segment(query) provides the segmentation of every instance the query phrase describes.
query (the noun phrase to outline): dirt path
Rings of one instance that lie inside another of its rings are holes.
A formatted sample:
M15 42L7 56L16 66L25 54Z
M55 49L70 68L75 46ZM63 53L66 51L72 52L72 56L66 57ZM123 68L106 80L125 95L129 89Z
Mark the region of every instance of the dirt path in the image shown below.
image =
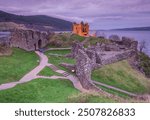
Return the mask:
M100 82L94 81L92 80L93 83L104 87L118 91L122 93L124 93L130 96L136 97L139 96L135 94L121 89L108 85Z
M82 92L86 92L88 91L83 88L82 87L78 79L74 76L66 72L67 71L60 70L55 66L52 64L48 63L48 59L47 56L40 52L36 51L35 53L40 57L40 64L35 68L28 73L18 81L16 82L12 82L0 85L0 90L4 90L12 88L19 84L25 83L38 78L51 79L66 79L70 80L73 84L75 88ZM39 76L38 74L41 70L45 68L46 66L50 67L52 69L56 72L61 74L64 76Z
M37 78L38 78L37 75L46 65L47 67L48 61L47 55L46 57L44 54L43 54L37 51L35 53L40 57L40 61L39 65L28 73L18 81L16 82L12 82L0 85L0 90L3 90L15 87L18 83L19 84L23 83L28 82Z
M88 92L88 90L84 89L81 84L77 77L65 71L61 70L54 65L50 63L48 63L48 59L47 56L40 52L36 51L35 53L39 56L40 60L40 61L39 65L28 73L18 81L16 82L12 82L0 85L0 90L4 90L7 89L12 88L19 84L25 83L38 78L51 79L66 79L70 80L73 84L75 88L82 92ZM41 70L45 68L46 66L50 68L54 71L62 75L63 76L39 76L38 74ZM137 95L115 87L104 84L99 82L93 81L91 81L95 84L106 87L107 88L115 90L126 94L130 96L137 96Z

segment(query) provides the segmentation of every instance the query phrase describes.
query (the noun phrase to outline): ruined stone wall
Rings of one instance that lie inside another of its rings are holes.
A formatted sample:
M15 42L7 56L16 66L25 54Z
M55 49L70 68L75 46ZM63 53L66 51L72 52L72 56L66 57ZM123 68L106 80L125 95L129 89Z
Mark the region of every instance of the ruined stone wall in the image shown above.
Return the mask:
M99 68L105 65L120 61L126 59L133 57L135 57L137 53L137 44L139 43L128 38L123 38L123 40L115 42L114 41L110 43L111 45L111 47L107 50L105 45L101 46L102 45L98 43L96 44L98 45L87 48L84 48L82 44L78 43L74 44L72 47L72 57L76 59L75 71L77 76L81 83L84 88L87 89L97 90L98 89L91 81L91 73L93 69ZM123 50L122 47L122 46L124 46Z
M3 45L10 46L10 37L0 37L0 45Z
M34 31L30 30L14 30L16 31L12 32L11 36L10 43L12 47L16 47L21 48L28 51L38 50L38 49L43 47L47 45L49 42L48 38L49 34L45 32Z
M109 38L111 42L108 44L103 45L101 48L102 49L104 50L102 51L115 51L126 50L133 49L137 51L138 42L131 38L126 37L122 37L122 39L120 38L116 35L111 35Z
M13 54L12 53L12 51L10 47L10 41L9 37L0 37L0 56L4 56L5 54L5 56Z

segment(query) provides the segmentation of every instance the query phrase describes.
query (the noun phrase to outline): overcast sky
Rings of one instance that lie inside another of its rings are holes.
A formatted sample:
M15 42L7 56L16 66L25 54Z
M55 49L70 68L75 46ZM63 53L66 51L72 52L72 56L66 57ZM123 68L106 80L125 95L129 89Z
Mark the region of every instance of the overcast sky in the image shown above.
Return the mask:
M144 26L150 26L150 0L0 0L0 10L20 15L47 15L60 18L74 22L84 21L89 22L91 28L94 29L106 29L119 28L134 27L139 26L137 27Z

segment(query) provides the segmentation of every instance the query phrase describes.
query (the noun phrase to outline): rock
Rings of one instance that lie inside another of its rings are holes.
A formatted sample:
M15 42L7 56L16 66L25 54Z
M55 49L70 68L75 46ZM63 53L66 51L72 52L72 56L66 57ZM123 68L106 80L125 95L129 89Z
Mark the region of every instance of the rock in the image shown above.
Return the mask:
M118 45L113 43L105 45L105 51L119 51L120 50Z
M117 35L111 35L110 37L109 35L109 39L113 41L121 41L120 37Z
M124 45L128 48L133 49L137 49L138 42L131 38L126 37L122 37L122 39L123 45Z

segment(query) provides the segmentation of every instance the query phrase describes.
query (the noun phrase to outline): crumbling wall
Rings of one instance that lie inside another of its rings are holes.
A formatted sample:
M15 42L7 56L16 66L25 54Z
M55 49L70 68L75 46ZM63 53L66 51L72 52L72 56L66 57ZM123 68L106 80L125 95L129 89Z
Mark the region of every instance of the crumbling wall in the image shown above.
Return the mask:
M38 50L38 49L43 47L47 45L49 42L48 38L49 34L45 32L34 31L30 30L14 30L16 31L12 32L11 36L10 43L12 47L16 47L21 48L28 51Z
M110 51L107 51L107 49L105 49L104 44L101 48L101 45L99 44L96 45L88 48L84 48L82 44L78 43L75 43L72 47L72 56L76 59L76 63L75 68L76 74L82 85L85 89L91 89L98 90L98 89L91 81L91 74L93 69L99 68L105 65L120 61L121 60L127 59L131 57L135 57L137 53L137 46L138 42L132 40L124 37L120 42L113 42L109 44L113 45L110 47ZM123 50L121 46L124 46L124 48ZM112 48L116 48L117 49L112 49ZM104 48L102 48L103 46Z

